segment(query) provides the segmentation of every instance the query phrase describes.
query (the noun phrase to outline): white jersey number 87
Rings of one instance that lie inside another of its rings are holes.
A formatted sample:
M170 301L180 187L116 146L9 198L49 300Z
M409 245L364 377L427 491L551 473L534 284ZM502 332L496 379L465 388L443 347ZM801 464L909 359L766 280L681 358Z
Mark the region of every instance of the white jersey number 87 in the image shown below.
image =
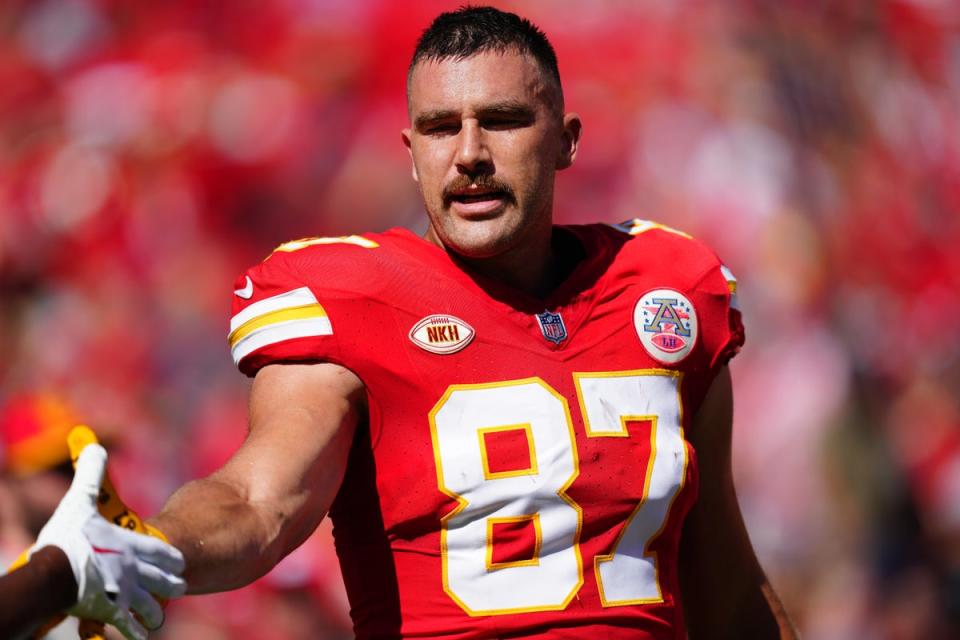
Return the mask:
M450 386L429 414L440 490L459 503L442 521L441 539L444 590L470 615L489 615L565 609L583 583L583 562L578 544L583 517L581 508L565 493L579 474L579 460L568 401L539 377L486 384ZM594 558L594 570L604 607L662 602L655 554L647 553L647 547L661 532L674 499L683 486L687 463L679 391L680 373L666 370L574 374L579 406L583 414L587 437L629 437L627 421L649 421L651 454L646 468L636 472L644 475L644 496L627 520L610 554ZM528 470L498 474L490 470L484 445L484 434L501 430L522 430L526 433L531 460ZM536 538L534 557L520 562L493 564L491 532L495 523L530 522Z

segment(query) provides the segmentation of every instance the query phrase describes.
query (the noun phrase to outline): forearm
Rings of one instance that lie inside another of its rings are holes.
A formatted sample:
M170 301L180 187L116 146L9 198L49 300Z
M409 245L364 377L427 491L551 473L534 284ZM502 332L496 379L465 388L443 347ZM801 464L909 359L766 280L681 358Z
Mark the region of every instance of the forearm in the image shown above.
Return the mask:
M800 636L798 631L793 622L787 613L778 595L768 581L764 580L761 589L764 599L776 622L778 632L781 640L798 640Z
M712 514L710 504L700 504L691 513L681 541L681 587L690 640L708 639L715 640L742 638L755 638L759 640L795 640L798 636L780 600L755 556L738 509L731 507L722 516L723 526L708 526L722 518L719 514ZM735 505L735 496L730 493L725 501L730 505Z
M188 586L188 593L194 594L228 590L246 585L269 571L283 555L279 537L281 526L279 513L273 521L236 486L212 476L183 485L168 501L161 512L148 522L167 536L170 542L183 553L186 564L184 575Z
M149 523L164 533L186 558L185 576L190 593L204 593L238 588L260 577L311 534L326 513L341 484L363 397L363 383L352 373L336 365L318 364L314 365L270 365L257 373L251 394L250 432L247 439L226 465L210 477L187 484L173 495L159 515Z
M77 598L77 584L67 557L60 549L50 546L36 551L26 565L0 578L0 632L3 638L21 636L74 604Z
M734 586L734 591L719 599L725 604L723 609L713 608L713 615L688 620L690 640L716 640L746 638L753 638L759 640L797 640L799 636L774 589L758 566L750 580L745 580ZM702 614L712 608L708 605L697 608Z

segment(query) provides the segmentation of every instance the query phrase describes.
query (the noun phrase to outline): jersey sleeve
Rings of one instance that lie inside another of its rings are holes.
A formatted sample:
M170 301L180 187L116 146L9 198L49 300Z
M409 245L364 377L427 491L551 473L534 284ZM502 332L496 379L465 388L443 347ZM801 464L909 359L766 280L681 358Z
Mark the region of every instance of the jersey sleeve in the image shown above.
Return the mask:
M739 352L745 341L745 332L741 313L737 299L737 280L729 268L717 261L704 276L697 288L701 298L704 311L703 344L709 369L715 370L729 362Z
M651 255L657 264L652 268L663 272L665 283L676 277L680 290L690 292L698 317L701 348L696 368L705 368L713 374L737 354L745 342L745 333L737 298L737 280L709 246L684 232L653 221L635 218L611 227L629 236L648 238L649 243L638 246L639 260L649 260Z
M721 264L720 269L726 283L728 294L727 315L729 335L727 340L718 354L717 364L724 365L737 354L745 342L745 331L737 294L737 279L725 265Z
M275 254L261 263L249 269L236 280L228 340L234 362L245 375L252 376L266 364L284 362L316 362L336 359L338 349L333 324L323 303L312 288L304 283L285 254Z

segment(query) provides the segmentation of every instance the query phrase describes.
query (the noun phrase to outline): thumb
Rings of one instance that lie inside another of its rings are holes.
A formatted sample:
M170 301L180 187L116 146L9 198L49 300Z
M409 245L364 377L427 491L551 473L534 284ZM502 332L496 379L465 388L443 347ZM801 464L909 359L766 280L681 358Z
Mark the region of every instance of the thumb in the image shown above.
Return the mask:
M98 444L88 444L79 455L76 464L74 477L69 490L71 492L94 497L98 496L106 468L107 454L105 449Z

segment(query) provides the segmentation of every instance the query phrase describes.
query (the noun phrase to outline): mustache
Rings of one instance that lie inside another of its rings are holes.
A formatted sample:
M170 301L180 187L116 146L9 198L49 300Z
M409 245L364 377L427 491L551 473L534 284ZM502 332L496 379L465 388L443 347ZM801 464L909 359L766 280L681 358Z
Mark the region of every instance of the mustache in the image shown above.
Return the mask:
M506 183L493 176L484 174L474 176L464 175L459 175L448 183L444 188L442 195L445 204L449 205L457 192L463 192L472 186L485 191L495 191L504 194L509 201L515 202L515 195L513 189Z

